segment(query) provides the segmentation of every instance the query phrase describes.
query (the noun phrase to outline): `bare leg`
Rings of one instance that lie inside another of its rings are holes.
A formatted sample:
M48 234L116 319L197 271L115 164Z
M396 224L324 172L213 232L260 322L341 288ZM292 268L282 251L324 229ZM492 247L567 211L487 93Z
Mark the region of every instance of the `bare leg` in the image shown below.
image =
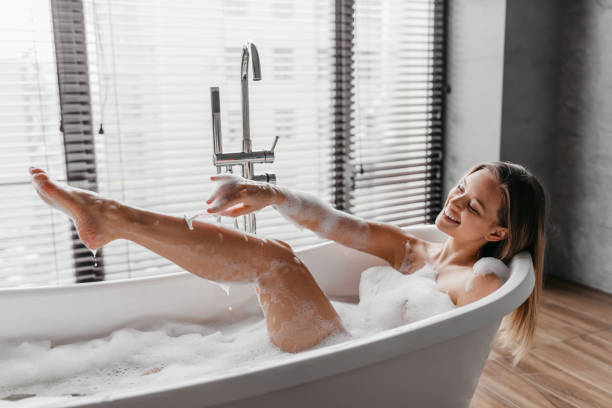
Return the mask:
M194 221L192 232L188 229L183 218L165 215L132 207L87 191L57 184L40 169L30 169L37 192L45 202L68 214L74 221L81 240L91 249L96 249L116 239L128 239L141 245L172 261L184 269L201 277L217 281L252 282L256 285L271 341L284 351L295 352L314 346L330 335L344 330L337 313L304 264L296 257L290 246L281 241L263 239L256 236L210 223Z

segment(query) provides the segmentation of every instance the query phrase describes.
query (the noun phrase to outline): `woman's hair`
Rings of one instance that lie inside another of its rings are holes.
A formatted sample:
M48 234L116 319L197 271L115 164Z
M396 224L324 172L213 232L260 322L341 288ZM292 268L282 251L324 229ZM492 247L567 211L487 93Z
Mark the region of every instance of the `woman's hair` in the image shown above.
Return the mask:
M486 168L495 178L498 182L502 193L502 202L498 214L498 225L509 228L505 239L495 242L488 242L480 248L478 257L495 257L507 264L514 255L524 250L529 252L533 260L535 276L535 286L530 296L522 305L506 316L502 321L499 334L503 346L511 349L514 357L513 364L517 364L527 353L534 336L542 288L544 255L545 250L546 193L537 179L527 169L520 165L508 162L490 162L477 165L469 171L468 175Z

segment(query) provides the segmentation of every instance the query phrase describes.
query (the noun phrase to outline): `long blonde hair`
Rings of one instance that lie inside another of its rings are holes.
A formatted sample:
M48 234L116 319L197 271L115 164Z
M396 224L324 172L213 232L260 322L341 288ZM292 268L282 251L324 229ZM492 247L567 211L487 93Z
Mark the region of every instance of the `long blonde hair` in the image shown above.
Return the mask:
M524 250L528 250L533 260L535 275L535 285L531 294L525 302L512 312L505 316L500 327L499 338L503 347L510 349L513 356L513 364L516 365L528 352L534 336L542 289L544 256L546 242L545 231L547 208L546 193L536 177L523 166L508 162L490 162L477 165L469 171L468 175L483 169L488 169L498 182L502 193L502 202L498 214L499 225L508 228L507 238L497 242L489 242L481 247L478 257L495 257L507 264L514 255Z

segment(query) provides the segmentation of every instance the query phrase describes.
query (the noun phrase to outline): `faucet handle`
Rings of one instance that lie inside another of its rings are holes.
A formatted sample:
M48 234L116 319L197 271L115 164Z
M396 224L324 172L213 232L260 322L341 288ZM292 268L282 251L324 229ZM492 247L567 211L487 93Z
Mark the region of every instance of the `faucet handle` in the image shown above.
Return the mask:
M265 182L273 184L276 184L276 174L265 173L264 174L258 175L253 176L252 180L256 181Z
M274 150L279 139L279 136L275 136L275 139L272 146L270 151L273 152L274 152Z

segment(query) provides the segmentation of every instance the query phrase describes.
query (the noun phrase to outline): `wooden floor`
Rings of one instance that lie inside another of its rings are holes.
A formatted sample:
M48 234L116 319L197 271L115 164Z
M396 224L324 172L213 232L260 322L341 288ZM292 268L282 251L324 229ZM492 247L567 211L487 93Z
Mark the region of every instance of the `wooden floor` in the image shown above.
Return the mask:
M533 347L529 354L515 367L511 366L509 355L494 345L484 368L470 408L513 407L612 407L612 295L597 291L548 276L545 282L542 306Z

